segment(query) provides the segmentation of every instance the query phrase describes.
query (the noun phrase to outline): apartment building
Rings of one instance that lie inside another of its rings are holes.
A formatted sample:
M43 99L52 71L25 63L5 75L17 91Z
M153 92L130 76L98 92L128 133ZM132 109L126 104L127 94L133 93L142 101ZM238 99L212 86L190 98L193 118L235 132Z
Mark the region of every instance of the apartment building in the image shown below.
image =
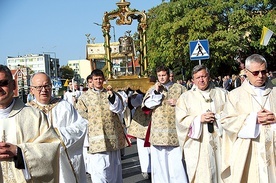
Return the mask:
M91 75L91 69L90 62L89 60L81 59L79 60L69 60L67 65L74 71L74 80L78 81L79 85L81 83L85 83L86 79L86 78L90 73Z
M59 59L57 58L53 58L49 55L51 54L27 54L29 55L13 57L9 56L7 59L6 65L12 70L14 70L20 67L26 67L30 68L33 73L40 72L44 72L48 74L51 78L58 78L59 76L59 67L60 69Z

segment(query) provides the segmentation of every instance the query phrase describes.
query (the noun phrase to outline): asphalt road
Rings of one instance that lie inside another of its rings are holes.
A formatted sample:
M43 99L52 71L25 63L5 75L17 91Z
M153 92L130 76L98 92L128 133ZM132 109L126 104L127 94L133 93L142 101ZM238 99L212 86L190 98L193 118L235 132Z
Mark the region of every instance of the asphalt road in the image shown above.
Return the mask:
M138 155L137 151L136 140L132 140L132 146L130 147L125 148L125 154L122 158L122 162L123 178L123 183L151 183L151 180L146 179L146 181L141 174L140 164L139 162ZM87 174L87 183L92 183L91 180L90 176L91 175Z

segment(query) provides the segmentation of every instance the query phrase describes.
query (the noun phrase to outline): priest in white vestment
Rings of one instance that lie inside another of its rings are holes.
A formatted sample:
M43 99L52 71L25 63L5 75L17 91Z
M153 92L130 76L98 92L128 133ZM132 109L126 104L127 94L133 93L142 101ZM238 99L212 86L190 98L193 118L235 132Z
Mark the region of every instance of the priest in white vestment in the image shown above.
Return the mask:
M27 106L18 98L13 98L14 92L16 85L11 72L7 66L0 65L0 135L1 139L0 146L0 183L23 183L32 182L36 183L45 182L54 183L58 182L59 176L58 172L59 170L59 146L60 142L53 128L49 127L45 114L36 109Z
M61 141L60 168L60 183L86 183L86 174L83 153L83 147L84 141L86 134L87 125L87 121L80 116L80 115L72 105L63 99L51 97L52 90L51 85L52 87L51 81L48 75L42 72L40 72L33 75L31 79L31 90L36 99L27 104L41 110L47 115L49 123L55 128L58 135Z
M182 149L186 164L189 182L194 183L221 183L222 181L220 176L221 170L221 154L222 132L222 128L220 122L220 115L223 109L227 97L227 91L214 85L210 80L210 74L208 68L203 65L198 65L193 68L192 77L194 84L192 88L186 92L183 93L177 101L175 113L176 119L176 126L179 142Z
M254 53L245 60L246 74L247 78L240 87L233 90L229 93L229 99L225 106L221 121L223 127L227 136L225 136L223 146L223 168L222 177L224 182L261 183L276 183L276 121L275 117L276 111L276 89L266 75L267 69L267 63L264 57Z

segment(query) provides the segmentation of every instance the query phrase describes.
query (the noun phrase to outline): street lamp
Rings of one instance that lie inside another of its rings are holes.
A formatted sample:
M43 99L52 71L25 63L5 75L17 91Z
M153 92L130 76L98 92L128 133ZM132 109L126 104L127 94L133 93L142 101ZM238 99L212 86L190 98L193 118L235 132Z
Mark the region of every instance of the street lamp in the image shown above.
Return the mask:
M43 52L43 54L54 54L54 66L55 70L54 77L57 78L57 72L58 74L57 69L57 63L56 56L56 52ZM50 64L52 60L53 59L50 59L49 64L49 75L51 78L51 71Z
M116 42L115 31L115 27L111 25L111 26L113 29L113 34L114 42ZM95 22L93 23L96 25L101 26L103 25Z

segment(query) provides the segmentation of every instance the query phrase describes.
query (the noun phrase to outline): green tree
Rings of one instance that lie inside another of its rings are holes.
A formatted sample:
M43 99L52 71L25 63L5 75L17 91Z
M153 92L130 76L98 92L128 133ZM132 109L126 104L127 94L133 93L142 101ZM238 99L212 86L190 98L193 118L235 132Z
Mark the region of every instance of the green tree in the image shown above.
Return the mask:
M235 73L239 72L239 66L235 58L239 57L242 60L254 53L262 54L268 60L270 70L276 70L276 41L275 36L271 38L268 46L260 46L260 39L263 25L276 32L276 0L270 0L258 1L256 0L172 0L169 2L164 2L160 5L150 10L148 14L149 17L148 22L147 39L148 49L149 69L153 69L159 65L165 65L171 68L176 75L181 75L181 68L184 68L186 77L191 75L191 70L193 66L198 64L198 61L190 61L189 48L189 42L195 40L208 39L209 43L210 59L206 60L202 60L202 64L206 65L210 69L212 74L216 76Z
M60 68L61 76L62 79L72 79L74 77L74 73L75 74L73 69L72 69L67 65L65 66L63 66Z

